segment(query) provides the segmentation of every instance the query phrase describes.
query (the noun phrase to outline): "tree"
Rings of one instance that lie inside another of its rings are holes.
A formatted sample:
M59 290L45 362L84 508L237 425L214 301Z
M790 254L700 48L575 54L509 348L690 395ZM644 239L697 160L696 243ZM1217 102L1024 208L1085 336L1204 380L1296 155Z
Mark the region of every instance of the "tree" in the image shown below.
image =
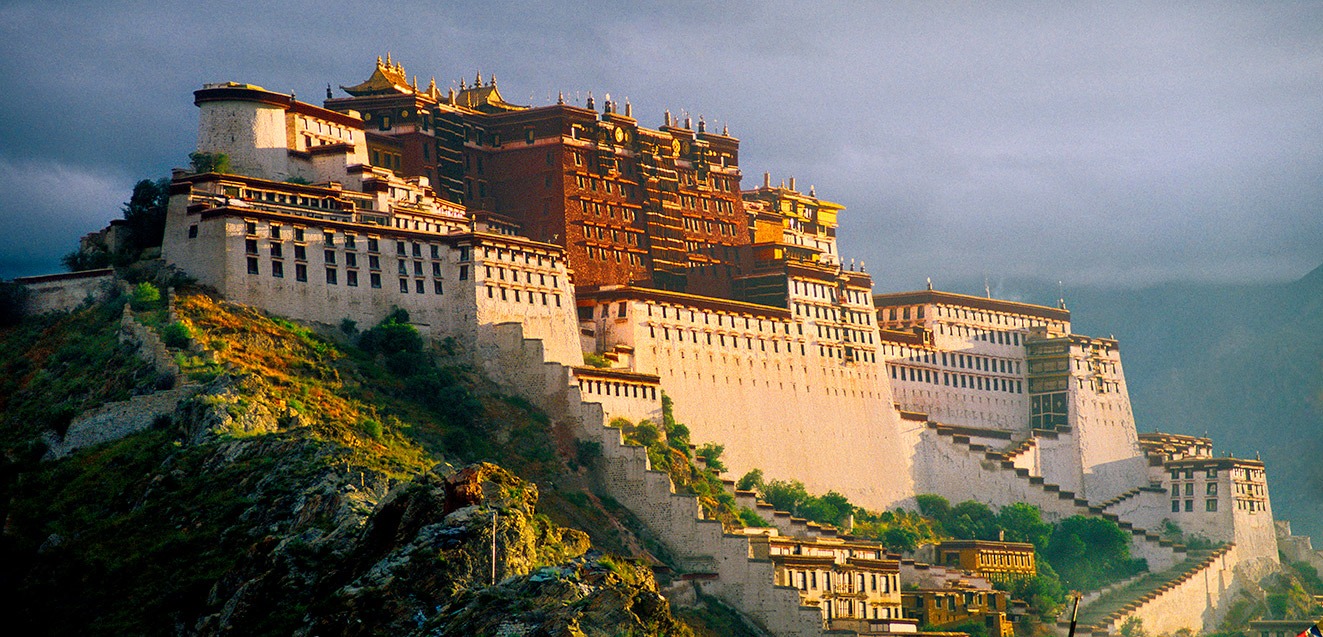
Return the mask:
M704 459L707 467L712 470L718 472L724 472L728 468L720 461L720 457L724 451L724 445L720 445L711 443L706 443L698 448L696 455Z
M1041 553L1060 575L1063 582L1072 588L1080 590L1090 590L1133 574L1145 568L1142 560L1131 560L1129 552L1129 535L1112 521L1095 517L1073 516L1060 521L1049 538L1047 546Z
M764 485L764 478L762 470L755 468L746 473L737 483L736 488L739 490L752 490L762 492Z
M1042 521L1040 509L1036 506L1023 503L1015 503L1001 508L997 515L997 525L1005 531L1005 541L1032 543L1039 551L1046 547L1053 529L1052 525Z
M158 246L162 244L169 198L169 180L152 181L144 179L135 184L130 200L125 203L122 211L123 217L128 223L128 244L125 249L131 251L130 256L135 259L144 249Z

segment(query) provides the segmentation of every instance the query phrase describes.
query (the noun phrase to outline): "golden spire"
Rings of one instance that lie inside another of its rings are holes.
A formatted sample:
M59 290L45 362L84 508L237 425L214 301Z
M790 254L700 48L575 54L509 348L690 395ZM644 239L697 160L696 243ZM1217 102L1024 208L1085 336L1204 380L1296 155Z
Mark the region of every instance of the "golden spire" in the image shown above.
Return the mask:
M376 63L378 68L380 68L383 66L383 62L382 58L379 54L377 57Z
M496 87L496 77L494 72L490 77L490 86L495 87Z
M392 62L391 53L388 51L385 62L388 67L392 67Z
M438 94L438 90L436 84L435 77L431 77L427 91L430 97L436 98Z
M473 85L475 89L480 88L483 84L480 69L476 74L475 80Z

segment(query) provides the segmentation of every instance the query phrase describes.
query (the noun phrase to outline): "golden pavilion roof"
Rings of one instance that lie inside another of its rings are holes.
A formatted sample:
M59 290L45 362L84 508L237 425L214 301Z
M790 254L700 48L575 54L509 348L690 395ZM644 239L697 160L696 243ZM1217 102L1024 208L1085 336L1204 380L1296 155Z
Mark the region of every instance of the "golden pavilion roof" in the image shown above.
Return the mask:
M363 96L393 94L414 94L415 90L410 85L403 67L397 62L392 61L388 52L385 62L378 56L376 67L371 76L364 82L354 86L341 86L341 89L354 96Z

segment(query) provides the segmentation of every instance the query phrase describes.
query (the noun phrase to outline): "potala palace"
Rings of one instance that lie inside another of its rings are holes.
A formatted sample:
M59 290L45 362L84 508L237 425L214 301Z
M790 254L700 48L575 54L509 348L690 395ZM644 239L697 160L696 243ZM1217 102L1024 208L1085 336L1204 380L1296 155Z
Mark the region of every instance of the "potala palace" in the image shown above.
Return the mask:
M703 517L693 497L675 493L665 474L650 470L643 449L624 444L610 419L659 419L663 391L697 443L721 443L732 475L760 467L769 477L802 480L812 493L834 490L869 509L912 508L917 493L1002 505L1032 503L1051 521L1079 514L1111 519L1132 535L1132 553L1159 571L1187 561L1187 549L1158 537L1166 520L1222 546L1165 587L1087 629L1115 635L1125 617L1140 617L1151 633L1215 628L1237 588L1276 568L1279 549L1263 462L1215 455L1208 438L1137 432L1117 341L1073 333L1069 310L926 289L874 295L872 275L839 255L836 229L844 206L762 173L752 189L742 181L737 137L667 112L656 129L639 125L632 105L608 98L527 108L504 101L494 77L464 82L459 91L421 85L388 56L367 79L316 106L257 86L227 82L196 90L199 153L229 157L226 172L174 172L162 258L226 298L311 323L373 325L398 306L431 339L450 338L501 385L534 401L583 439L602 443L606 490L648 526L702 587L777 635L915 633L916 625L899 592L907 581L985 592L996 570L1033 563L1021 544L993 543L967 548L987 560L915 562L834 529L767 512L778 528L731 531ZM585 354L608 365L586 366ZM754 508L751 493L735 495Z

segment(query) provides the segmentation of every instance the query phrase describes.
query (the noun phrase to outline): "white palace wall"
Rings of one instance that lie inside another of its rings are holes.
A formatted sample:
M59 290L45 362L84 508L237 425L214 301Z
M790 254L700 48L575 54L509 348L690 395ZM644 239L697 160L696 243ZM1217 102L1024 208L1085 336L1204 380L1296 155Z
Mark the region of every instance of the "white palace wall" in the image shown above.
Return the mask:
M456 337L461 346L472 346L478 361L489 362L496 348L489 326L512 321L521 323L528 334L545 342L547 359L569 365L581 362L569 275L557 248L506 236L475 234L451 235L418 233L387 227L371 228L330 219L282 216L233 209L204 213L187 213L187 195L174 196L168 213L163 255L167 262L215 289L230 300L278 310L291 318L335 326L350 318L363 330L381 321L395 306L409 311L411 321L425 335L433 338ZM502 369L488 364L490 373L500 376ZM273 226L280 226L280 237L274 236Z
M734 476L758 467L769 478L802 480L811 492L838 491L862 506L886 509L911 500L915 493L911 476L910 448L902 438L898 415L890 401L887 383L874 362L850 362L819 356L815 338L787 316L712 309L698 304L684 305L633 299L592 306L592 319L583 325L595 331L599 348L605 352L622 345L633 348L634 371L660 376L662 389L674 400L675 419L689 426L695 445L709 442L726 446L723 461ZM626 303L625 316L620 315L620 303Z

